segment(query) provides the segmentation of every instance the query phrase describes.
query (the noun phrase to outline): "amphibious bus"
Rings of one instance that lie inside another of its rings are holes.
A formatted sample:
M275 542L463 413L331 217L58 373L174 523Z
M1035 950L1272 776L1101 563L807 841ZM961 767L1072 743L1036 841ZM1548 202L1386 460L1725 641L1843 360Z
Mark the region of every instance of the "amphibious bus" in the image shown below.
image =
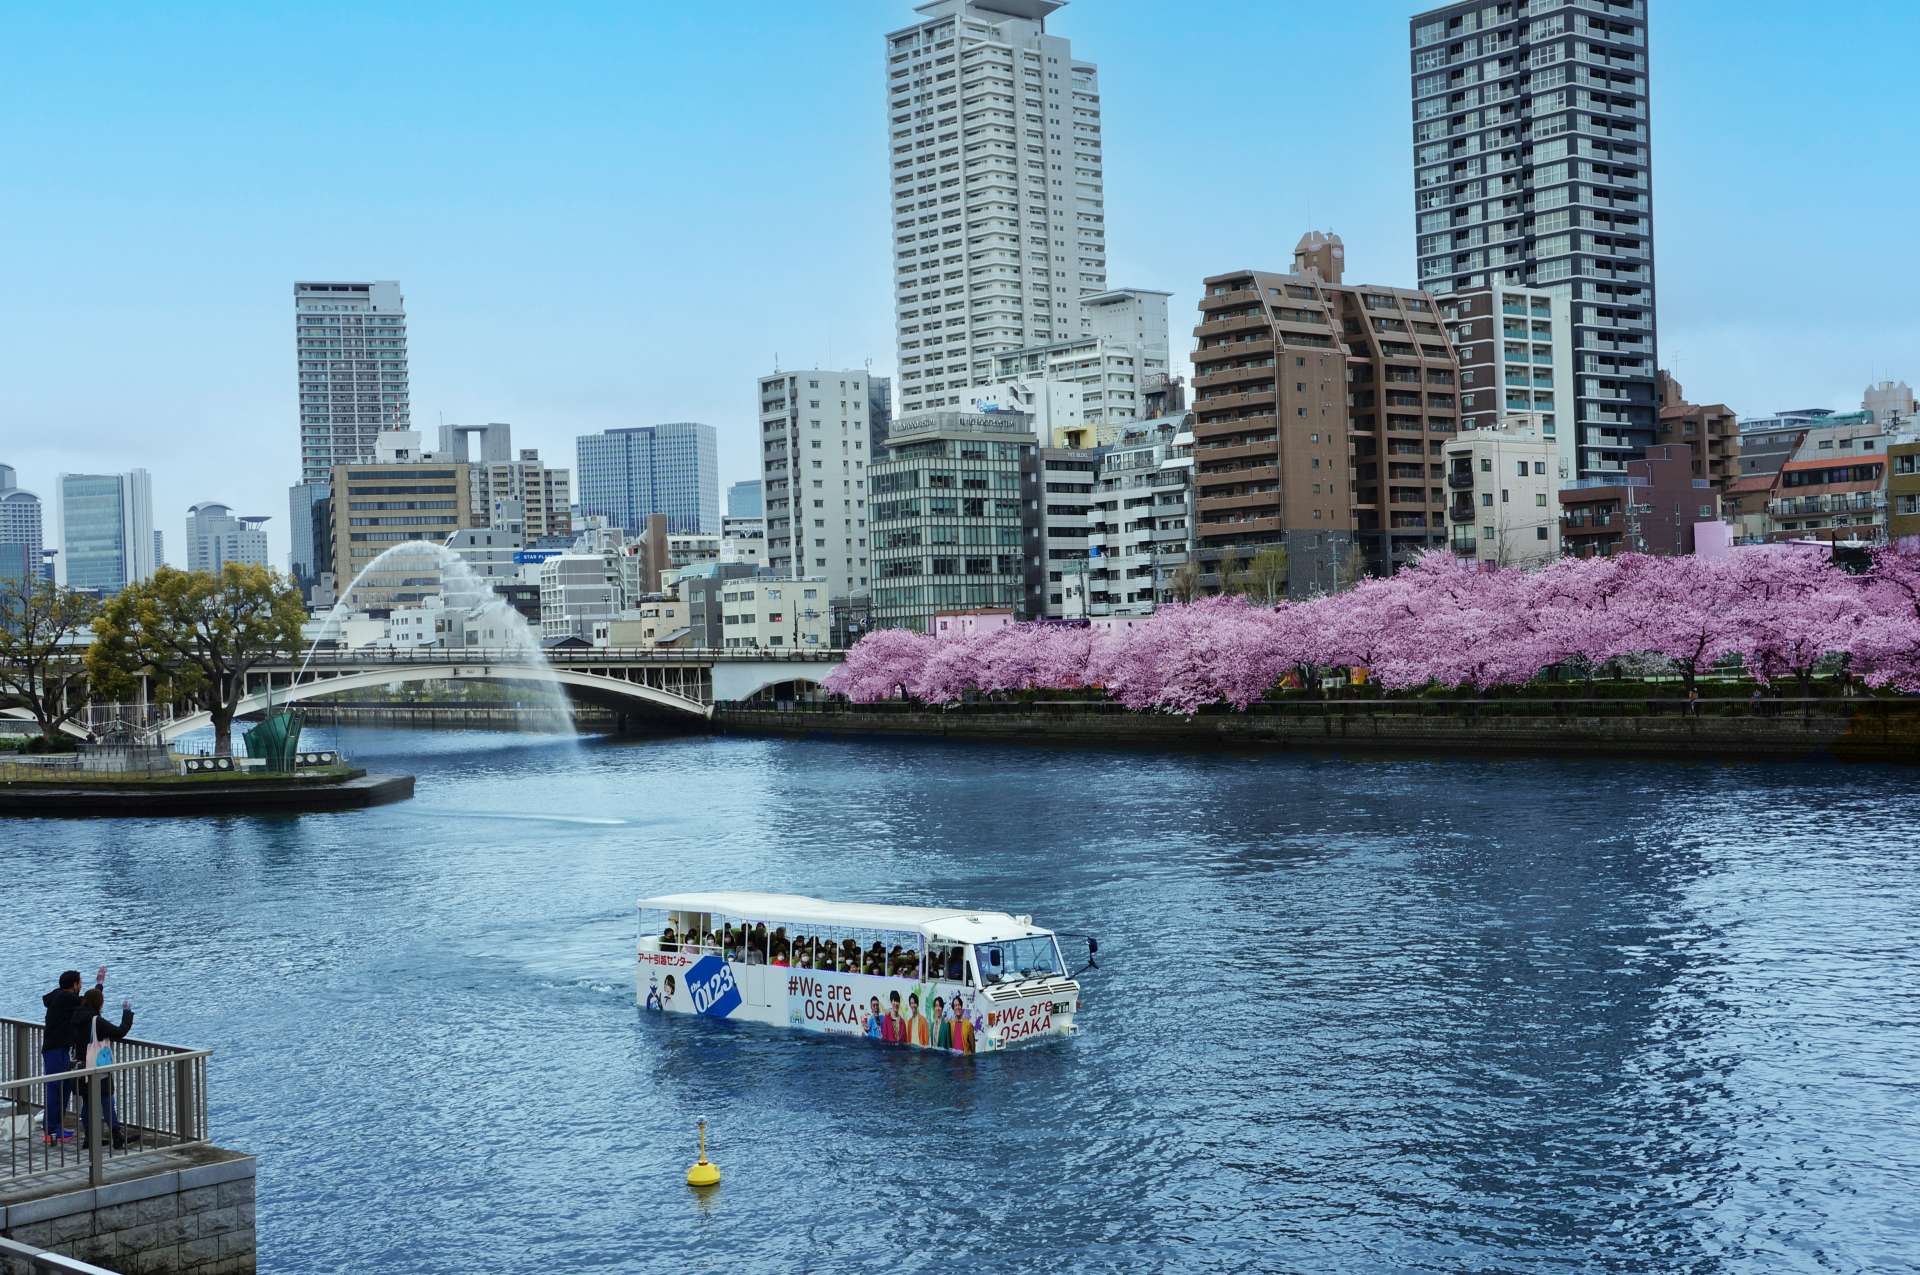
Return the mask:
M956 908L930 908L827 901L804 896L741 892L671 894L641 900L636 980L636 999L644 1009L724 1018L965 1054L989 1052L1073 1034L1081 987L1066 967L1056 935L1023 916Z

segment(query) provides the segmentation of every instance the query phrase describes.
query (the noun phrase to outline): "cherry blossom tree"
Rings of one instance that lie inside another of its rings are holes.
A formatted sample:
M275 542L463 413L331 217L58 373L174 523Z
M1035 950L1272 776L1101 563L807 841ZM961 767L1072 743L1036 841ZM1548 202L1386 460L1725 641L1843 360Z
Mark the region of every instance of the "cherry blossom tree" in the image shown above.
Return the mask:
M866 635L849 650L845 662L831 673L823 684L827 691L845 695L855 703L869 703L906 693L936 646L935 639L908 630L888 628L876 630Z
M1819 555L1769 549L1714 559L1635 556L1557 562L1535 571L1495 568L1433 553L1391 578L1365 580L1346 592L1266 608L1233 596L1167 604L1142 623L1101 630L1046 623L1019 624L985 635L939 641L899 630L880 630L861 640L826 685L861 703L908 693L930 703L950 704L964 695L1097 688L1128 708L1187 713L1220 703L1244 710L1294 672L1309 688L1328 669L1365 668L1389 691L1435 684L1477 690L1528 683L1558 666L1656 665L1677 670L1689 689L1717 662L1735 653L1763 681L1791 677L1807 687L1822 658L1847 654L1871 684L1920 692L1920 553L1881 552L1866 578L1848 577Z

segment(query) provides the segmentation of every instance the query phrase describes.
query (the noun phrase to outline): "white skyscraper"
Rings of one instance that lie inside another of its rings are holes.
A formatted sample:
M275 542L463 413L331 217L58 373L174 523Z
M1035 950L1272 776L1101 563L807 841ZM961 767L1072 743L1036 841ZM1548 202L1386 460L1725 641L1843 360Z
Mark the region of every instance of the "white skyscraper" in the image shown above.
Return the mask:
M772 374L759 379L759 396L767 563L776 575L787 578L825 578L833 601L871 592L868 535L869 393L870 379L865 371L813 369Z
M410 412L406 321L398 282L295 282L294 287L299 394L302 483L328 482L333 466L368 462L374 458L376 437L382 430L410 428ZM295 492L293 514L296 520L304 513Z
M887 61L900 414L965 405L967 389L994 381L994 354L1075 338L1087 330L1078 299L1107 289L1098 69L1072 57L1069 41L1045 32L1045 20L1064 0L932 0L916 7L923 20L887 36Z
M218 572L226 562L264 566L268 563L267 534L261 525L267 520L263 517L235 517L229 506L215 502L206 502L190 507L186 523L187 567L189 571Z

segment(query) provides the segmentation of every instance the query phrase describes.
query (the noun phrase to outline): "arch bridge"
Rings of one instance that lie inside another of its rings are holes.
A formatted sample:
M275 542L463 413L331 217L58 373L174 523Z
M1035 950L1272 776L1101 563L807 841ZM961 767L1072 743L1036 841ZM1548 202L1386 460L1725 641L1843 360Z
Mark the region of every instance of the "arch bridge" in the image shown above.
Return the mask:
M286 706L315 698L403 683L434 681L543 682L549 676L568 697L625 714L684 722L708 720L716 702L742 701L778 686L799 683L818 685L845 657L837 650L786 653L758 649L713 651L603 648L561 649L530 657L525 651L480 649L436 649L316 652L309 657L260 663L247 673L234 717L256 716L272 705ZM149 730L154 742L166 742L211 724L210 714L201 710L155 722Z

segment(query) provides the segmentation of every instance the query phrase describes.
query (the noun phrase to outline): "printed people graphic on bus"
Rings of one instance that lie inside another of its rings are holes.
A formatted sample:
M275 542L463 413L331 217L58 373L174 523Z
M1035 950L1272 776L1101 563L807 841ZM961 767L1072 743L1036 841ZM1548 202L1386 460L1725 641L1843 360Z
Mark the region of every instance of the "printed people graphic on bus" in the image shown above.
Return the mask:
M961 995L956 992L951 1001L952 1035L952 1047L957 1053L974 1053L975 1041L974 1026L967 1014Z
M661 1001L660 1008L664 1011L670 1010L676 987L676 982L673 974L668 974L664 981L664 991Z
M885 1024L878 995L870 996L869 1011L862 1024L863 1033L868 1039L879 1040L885 1039Z
M906 1022L902 1015L901 997L899 991L895 990L889 993L889 1002L883 1025L882 1040L891 1043L906 1043Z
M663 1007L657 975L650 976L645 1002L645 1010L659 1012Z
M932 1048L944 1050L951 1049L953 1041L951 1025L945 1015L946 1005L941 998L935 995L930 1003L931 1015Z
M921 996L917 989L908 996L908 1014L904 1025L906 1034L903 1042L918 1047L928 1047L931 1042L931 1034L928 1020L921 1012Z

